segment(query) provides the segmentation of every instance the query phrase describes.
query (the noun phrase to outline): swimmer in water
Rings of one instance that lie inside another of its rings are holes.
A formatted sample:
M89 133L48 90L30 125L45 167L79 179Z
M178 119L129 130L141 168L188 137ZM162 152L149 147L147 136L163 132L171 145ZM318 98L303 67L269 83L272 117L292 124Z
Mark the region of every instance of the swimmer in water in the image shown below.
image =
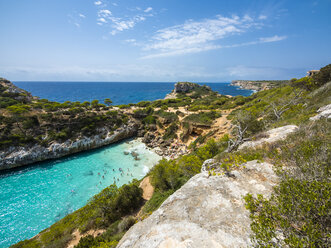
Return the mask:
M119 179L116 180L119 181Z

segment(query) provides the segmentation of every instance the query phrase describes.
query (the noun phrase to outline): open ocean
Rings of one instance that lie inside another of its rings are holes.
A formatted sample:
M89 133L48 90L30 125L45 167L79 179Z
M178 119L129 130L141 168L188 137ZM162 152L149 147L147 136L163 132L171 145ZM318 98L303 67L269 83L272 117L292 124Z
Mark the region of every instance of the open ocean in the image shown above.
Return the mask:
M174 83L170 83L152 82L148 83L144 82L43 82L39 81L37 82L31 81L25 82L19 81L21 82L14 82L17 86L32 93L32 95L47 99L53 101L61 102L70 101L78 101L82 102L87 101L91 101L96 99L103 103L105 98L110 98L113 102L114 105L134 103L142 101L150 101L164 98L169 93L174 89ZM234 86L231 86L230 83L200 83L210 86L212 90L216 91L224 95L230 95L234 96L239 95L247 96L251 94L252 90L244 90Z

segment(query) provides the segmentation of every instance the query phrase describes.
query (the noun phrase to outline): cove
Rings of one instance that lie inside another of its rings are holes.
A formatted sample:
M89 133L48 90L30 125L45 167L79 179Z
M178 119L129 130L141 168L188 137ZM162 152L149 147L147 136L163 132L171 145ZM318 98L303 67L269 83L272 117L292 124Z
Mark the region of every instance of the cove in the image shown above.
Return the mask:
M0 173L0 247L7 247L22 240L32 237L62 218L68 214L84 206L92 196L98 193L103 189L116 181L116 185L120 186L136 178L140 179L147 173L149 169L162 158L150 150L139 140L130 140L94 150L80 153L63 158L39 163L11 171ZM137 161L130 153L134 151L139 154ZM124 173L121 176L121 169Z

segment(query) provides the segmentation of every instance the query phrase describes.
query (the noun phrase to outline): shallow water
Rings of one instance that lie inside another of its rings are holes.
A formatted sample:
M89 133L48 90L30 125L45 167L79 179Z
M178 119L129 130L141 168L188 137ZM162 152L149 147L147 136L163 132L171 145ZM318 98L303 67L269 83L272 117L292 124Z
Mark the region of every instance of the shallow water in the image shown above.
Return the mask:
M98 193L104 188L113 183L115 178L117 186L120 186L130 181L134 178L142 178L148 171L160 158L157 154L147 149L145 145L137 140L128 142L124 142L99 149L74 155L64 158L40 163L17 170L0 174L0 247L6 247L19 241L32 237L55 222L72 212L85 205L92 196ZM133 156L124 154L124 151L136 151L139 155L140 160L136 161ZM123 168L124 174L122 177L119 168Z

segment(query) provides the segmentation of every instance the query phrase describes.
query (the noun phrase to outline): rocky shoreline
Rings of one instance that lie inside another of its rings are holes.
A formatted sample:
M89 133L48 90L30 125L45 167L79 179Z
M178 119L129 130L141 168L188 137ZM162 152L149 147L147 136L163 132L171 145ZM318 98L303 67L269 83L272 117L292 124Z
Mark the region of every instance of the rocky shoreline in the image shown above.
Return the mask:
M23 147L10 147L5 151L0 151L0 170L12 169L18 167L31 164L45 160L58 158L84 151L102 147L103 146L118 142L124 139L129 138L136 136L138 129L138 125L133 122L129 122L128 124L121 127L112 132L104 128L100 130L100 134L90 137L83 137L74 141L67 140L67 141L62 143L54 142L50 146L46 147L39 145L35 145L29 148Z
M282 84L288 81L284 80L263 81L244 80L233 80L230 85L239 87L239 88L243 89L256 91L267 90L277 87L281 84Z

